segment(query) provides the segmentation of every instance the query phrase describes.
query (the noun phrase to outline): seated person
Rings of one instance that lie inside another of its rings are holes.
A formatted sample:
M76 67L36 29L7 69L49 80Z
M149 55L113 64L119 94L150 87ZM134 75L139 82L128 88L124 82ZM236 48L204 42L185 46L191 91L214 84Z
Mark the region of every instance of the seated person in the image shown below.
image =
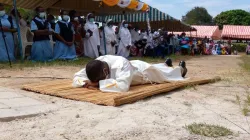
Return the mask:
M250 53L250 42L249 42L247 47L246 48L246 54L249 55Z
M104 92L125 92L129 91L131 85L132 86L150 83L163 83L171 81L177 81L184 80L185 72L183 69L187 69L184 62L180 63L181 67L170 67L173 66L165 63L153 65L147 63L139 60L131 61L128 60L123 57L118 56L106 55L107 56L102 56L88 63L84 69L75 74L73 82L73 87L94 88L98 88Z

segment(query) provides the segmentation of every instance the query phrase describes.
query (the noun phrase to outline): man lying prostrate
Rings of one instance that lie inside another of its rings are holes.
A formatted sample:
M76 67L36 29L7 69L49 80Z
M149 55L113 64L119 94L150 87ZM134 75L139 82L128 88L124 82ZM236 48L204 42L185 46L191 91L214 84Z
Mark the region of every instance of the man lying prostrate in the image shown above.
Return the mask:
M185 65L180 66L173 68L172 65L172 61L170 65L168 59L166 63L154 65L149 64L145 62L137 60L130 61L123 57L119 56L105 55L107 56L102 56L88 63L84 69L75 74L73 82L73 87L95 89L99 89L104 92L126 92L130 90L130 86L138 85L150 83L163 83L167 82L174 81L184 80L185 72L183 69L186 69ZM182 62L182 64L186 62Z

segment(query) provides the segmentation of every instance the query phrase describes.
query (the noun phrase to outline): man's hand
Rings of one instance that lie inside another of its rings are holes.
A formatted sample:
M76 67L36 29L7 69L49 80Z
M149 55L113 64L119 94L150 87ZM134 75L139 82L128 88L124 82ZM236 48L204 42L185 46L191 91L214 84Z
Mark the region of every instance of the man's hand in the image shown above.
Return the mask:
M98 90L96 89L99 89L99 83L97 82L98 83L93 83L90 81L85 81L85 85L82 86L85 88Z

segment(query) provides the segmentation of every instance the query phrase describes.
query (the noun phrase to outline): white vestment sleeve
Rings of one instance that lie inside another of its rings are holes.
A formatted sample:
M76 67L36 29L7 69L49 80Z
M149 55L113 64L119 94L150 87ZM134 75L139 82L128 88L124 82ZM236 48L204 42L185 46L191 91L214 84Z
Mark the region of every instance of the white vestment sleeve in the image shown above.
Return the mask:
M72 86L78 88L79 87L83 87L84 84L85 86L85 81L89 80L86 73L86 69L85 68L75 74L74 77Z
M129 61L125 62L124 61L124 66L121 68L117 70L116 75L116 79L110 79L102 80L99 82L100 90L104 92L125 92L129 91L130 86L133 78L134 68Z

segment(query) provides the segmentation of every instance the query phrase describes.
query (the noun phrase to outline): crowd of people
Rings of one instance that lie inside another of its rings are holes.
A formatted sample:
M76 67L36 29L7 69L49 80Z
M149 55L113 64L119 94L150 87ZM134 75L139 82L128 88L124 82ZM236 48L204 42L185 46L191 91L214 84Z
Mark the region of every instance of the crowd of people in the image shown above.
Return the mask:
M103 55L117 55L127 58L131 56L148 56L165 58L165 56L171 54L194 55L227 54L231 54L230 46L224 46L219 42L215 43L207 38L203 39L187 38L184 32L180 35L176 35L169 33L164 29L153 30L141 29L136 26L131 25L126 21L124 19L120 25L116 26L112 18L105 22L100 28L98 22L95 22L94 14L89 13L84 20L76 11L72 10L71 11L61 10L60 15L61 19L57 21L53 15L48 15L43 7L37 7L35 10L36 15L31 22L26 22L18 12L18 14L20 21L19 25L22 27L25 26L30 28L27 33L27 40L33 42L29 59L35 61L69 60L74 60L80 57L84 56L92 58L96 58ZM0 16L2 27L0 30L5 35L0 35L0 61L8 61L8 54L11 61L16 60L17 48L17 24L15 18L15 10L12 10L8 16L4 9L4 5L0 4ZM55 42L54 46L52 46L51 41Z

